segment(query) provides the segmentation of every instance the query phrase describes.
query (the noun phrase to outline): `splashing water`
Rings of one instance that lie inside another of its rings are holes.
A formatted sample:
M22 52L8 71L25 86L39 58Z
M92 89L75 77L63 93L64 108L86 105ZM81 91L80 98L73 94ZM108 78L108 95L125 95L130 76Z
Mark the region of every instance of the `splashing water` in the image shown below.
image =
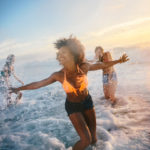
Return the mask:
M118 86L116 94L117 99L117 103L112 107L108 101L103 98L102 79L101 71L90 72L88 75L89 82L89 86L88 88L92 96L95 106L97 122L97 133L98 141L95 145L87 147L87 150L150 150L150 144L150 96L149 92L148 75L149 65L143 64L134 64L128 63L126 64L115 66L118 77ZM64 107L65 99L65 94L59 82L54 84L37 90L23 92L23 97L21 103L16 105L13 105L5 109L0 111L0 149L15 150L24 150L28 149L35 150L70 150L73 145L79 138L68 117ZM42 65L39 63L32 65L21 66L22 69L18 68L20 77L24 78L25 83L28 83L32 81L36 81L48 76L54 71L59 68L55 62L51 62L52 66L48 64ZM33 68L39 68L37 70Z

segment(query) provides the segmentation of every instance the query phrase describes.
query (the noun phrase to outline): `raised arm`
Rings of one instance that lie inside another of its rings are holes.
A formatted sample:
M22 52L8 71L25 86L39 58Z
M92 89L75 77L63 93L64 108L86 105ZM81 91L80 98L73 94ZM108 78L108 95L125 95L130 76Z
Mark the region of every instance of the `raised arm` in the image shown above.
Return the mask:
M56 78L56 73L53 73L52 75L45 79L40 81L31 83L17 88L10 88L11 92L17 93L18 91L27 90L32 90L40 88L48 85L53 83L57 81Z
M100 69L104 69L112 66L119 63L123 63L129 60L128 56L125 54L123 54L120 58L120 59L112 61L106 62L98 62L94 64L89 64L89 71L99 70Z

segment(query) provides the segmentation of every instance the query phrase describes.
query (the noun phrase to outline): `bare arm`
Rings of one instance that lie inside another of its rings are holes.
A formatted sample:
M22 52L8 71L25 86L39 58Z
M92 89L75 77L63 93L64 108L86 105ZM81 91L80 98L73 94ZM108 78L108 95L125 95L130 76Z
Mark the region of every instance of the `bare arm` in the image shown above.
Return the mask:
M13 69L12 73L15 79L23 85L24 85L24 84L16 75Z
M89 71L97 70L102 69L104 69L112 66L119 63L123 63L129 60L128 56L126 54L122 55L122 57L120 59L112 61L107 62L103 62L102 64L102 62L98 62L94 64L89 64Z
M36 82L31 83L17 88L10 88L11 92L17 93L18 91L25 90L32 90L40 88L48 85L53 83L57 81L56 78L56 73L53 73L51 76L43 80Z
M5 77L4 79L6 84L8 88L10 87L9 82L9 81L8 77Z
M91 60L87 60L86 58L86 62L93 63L97 60L95 59Z

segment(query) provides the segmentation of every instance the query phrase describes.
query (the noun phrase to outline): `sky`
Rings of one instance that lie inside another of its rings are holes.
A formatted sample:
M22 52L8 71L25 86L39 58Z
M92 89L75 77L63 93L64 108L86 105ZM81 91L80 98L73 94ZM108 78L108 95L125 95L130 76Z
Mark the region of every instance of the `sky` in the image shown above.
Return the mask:
M87 51L93 51L96 46L101 45L105 49L111 49L115 47L140 47L144 48L146 47L150 47L150 0L0 0L0 58L5 58L8 54L12 53L18 56L35 56L39 55L41 59L50 56L54 56L56 51L53 44L56 40L60 38L67 37L72 34L79 39L84 46Z

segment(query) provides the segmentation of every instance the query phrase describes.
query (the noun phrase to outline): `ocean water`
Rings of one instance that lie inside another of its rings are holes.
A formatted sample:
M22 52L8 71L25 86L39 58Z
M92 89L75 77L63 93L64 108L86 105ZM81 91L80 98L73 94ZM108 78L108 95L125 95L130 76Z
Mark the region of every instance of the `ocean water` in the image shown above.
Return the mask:
M149 51L144 52L137 50L127 52L131 60L124 64L119 64L115 66L118 78L118 85L116 94L117 100L116 105L112 107L108 101L103 97L102 80L102 72L101 70L88 73L89 84L88 88L94 102L96 112L97 126L97 133L98 141L95 146L89 146L86 150L149 150L150 148L150 72ZM71 150L71 147L79 138L68 117L64 107L65 99L66 96L59 82L53 84L36 90L28 91L23 91L23 97L19 104L10 106L0 110L0 150ZM33 81L37 81L49 76L53 72L59 70L61 67L55 59L52 59L43 61L27 62L19 64L16 62L15 67L16 73L26 84ZM113 54L114 58L118 58L122 52L114 51ZM14 86L18 86L20 85L12 81ZM1 67L4 61L5 60L1 60ZM89 58L94 56L88 55Z

